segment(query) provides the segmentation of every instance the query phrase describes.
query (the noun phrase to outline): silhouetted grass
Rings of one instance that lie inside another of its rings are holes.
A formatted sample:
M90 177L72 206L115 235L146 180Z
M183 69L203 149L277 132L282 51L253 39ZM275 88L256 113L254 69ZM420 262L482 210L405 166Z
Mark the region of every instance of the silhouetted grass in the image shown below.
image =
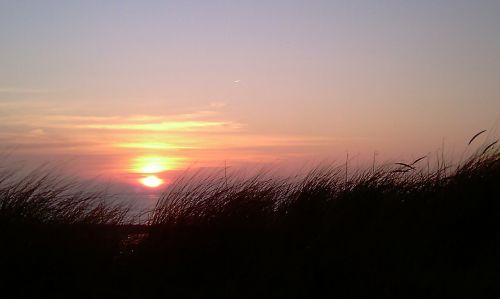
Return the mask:
M107 287L103 280L108 275L122 239L128 234L121 225L130 223L129 207L108 195L103 191L88 191L89 186L84 186L73 180L61 177L46 167L42 167L28 173L23 173L21 169L14 170L2 168L0 172L0 264L1 271L0 288L0 296L13 297L66 297L70 294L94 294L94 290Z
M263 173L244 179L224 172L207 175L199 173L180 178L163 193L145 225L125 225L132 219L126 209L103 199L103 193L74 192L74 187L51 176L30 175L13 182L7 174L0 178L0 215L5 243L0 254L2 268L14 273L4 286L11 292L19 285L20 295L42 293L57 297L212 297L246 298L271 297L391 297L395 298L492 297L499 295L500 237L500 153L492 142L481 147L468 158L454 166L442 159L430 169L430 157L424 156L413 161L388 164L365 171L353 171L346 177L346 166L320 166L302 176L282 178Z
M91 224L95 225L112 224L116 225L126 223L129 209L125 204L118 201L104 191L88 191L89 187L80 184L76 181L58 176L46 167L41 167L26 174L21 174L11 169L0 169L0 223L19 224Z
M318 167L300 179L278 179L262 174L246 180L229 180L220 174L201 179L197 177L180 179L163 194L150 220L150 234L140 245L135 256L138 273L151 273L146 279L153 285L147 290L157 294L178 296L249 297L294 297L341 296L427 297L458 296L473 297L497 294L499 257L498 246L500 215L499 192L500 174L500 155L487 145L455 168L441 160L433 171L417 165L424 157L409 163L400 162L373 170L356 172L346 180L344 167Z

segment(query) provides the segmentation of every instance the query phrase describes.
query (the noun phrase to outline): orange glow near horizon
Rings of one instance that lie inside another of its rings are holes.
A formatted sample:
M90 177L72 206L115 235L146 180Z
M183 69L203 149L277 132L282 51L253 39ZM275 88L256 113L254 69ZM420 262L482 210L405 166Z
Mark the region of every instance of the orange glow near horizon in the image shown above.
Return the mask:
M128 171L139 175L137 178L138 182L142 185L149 188L156 188L160 186L165 184L164 174L169 171L178 169L183 165L180 165L180 158L166 157L158 155L146 155L137 157L132 160L131 166Z
M178 158L170 158L159 156L141 156L134 159L133 165L131 171L135 173L152 174L160 173L165 171L178 169L180 165Z
M150 175L146 177L140 179L141 184L142 184L147 187L151 188L155 188L161 186L164 182L164 180L154 175Z
M397 5L384 1L342 1L315 1L286 1L286 10L276 1L218 1L198 1L194 6L178 1L103 1L98 6L89 1L65 1L64 6L56 3L28 4L21 1L0 1L0 172L19 168L22 175L45 165L67 177L101 183L122 191L156 193L144 184L155 185L152 175L163 182L157 190L175 183L178 178L214 174L230 169L236 177L245 177L260 170L282 176L300 175L316 165L339 166L344 163L352 170L389 165L393 161L408 162L440 151L457 164L481 144L500 139L500 34L500 1L398 1ZM488 130L469 146L468 141L480 130Z

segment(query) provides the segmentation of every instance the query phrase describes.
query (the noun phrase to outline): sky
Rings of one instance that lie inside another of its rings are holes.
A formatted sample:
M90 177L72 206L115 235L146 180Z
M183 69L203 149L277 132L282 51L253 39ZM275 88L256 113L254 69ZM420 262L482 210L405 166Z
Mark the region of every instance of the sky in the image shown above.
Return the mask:
M64 167L82 177L99 177L128 185L163 185L185 169L248 166L266 164L296 165L325 159L343 161L347 153L359 160L370 159L375 153L382 159L408 159L437 150L444 143L450 152L461 151L471 136L482 129L492 129L500 117L500 2L448 0L436 1L271 1L3 1L0 5L0 150L9 153L8 159L34 165L43 161L64 162Z

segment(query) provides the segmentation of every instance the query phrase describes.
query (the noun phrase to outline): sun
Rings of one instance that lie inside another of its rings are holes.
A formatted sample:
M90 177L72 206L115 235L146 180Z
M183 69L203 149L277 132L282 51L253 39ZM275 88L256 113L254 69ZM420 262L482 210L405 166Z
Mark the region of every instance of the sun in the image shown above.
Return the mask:
M158 187L164 183L164 180L154 175L150 175L140 179L140 182L145 186L150 188L154 188Z
M176 157L167 157L156 155L147 155L143 156L139 156L132 159L127 170L130 173L134 174L135 178L134 179L142 185L149 188L156 188L162 185L166 184L165 179L165 173L178 169L182 158Z

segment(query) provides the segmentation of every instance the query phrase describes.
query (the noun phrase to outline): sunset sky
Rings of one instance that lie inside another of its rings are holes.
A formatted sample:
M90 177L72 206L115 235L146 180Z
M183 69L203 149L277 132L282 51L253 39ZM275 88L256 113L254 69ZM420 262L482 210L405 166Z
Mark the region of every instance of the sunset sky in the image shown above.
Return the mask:
M323 159L344 160L347 152L361 160L376 153L383 159L409 159L438 149L444 140L449 151L461 151L471 135L482 129L491 129L500 118L500 1L333 1L0 1L0 151L9 153L8 158L32 165L46 161L63 161L69 171L85 177L99 176L122 183L156 186L172 178L172 174L190 167L248 166L271 163L304 163Z

